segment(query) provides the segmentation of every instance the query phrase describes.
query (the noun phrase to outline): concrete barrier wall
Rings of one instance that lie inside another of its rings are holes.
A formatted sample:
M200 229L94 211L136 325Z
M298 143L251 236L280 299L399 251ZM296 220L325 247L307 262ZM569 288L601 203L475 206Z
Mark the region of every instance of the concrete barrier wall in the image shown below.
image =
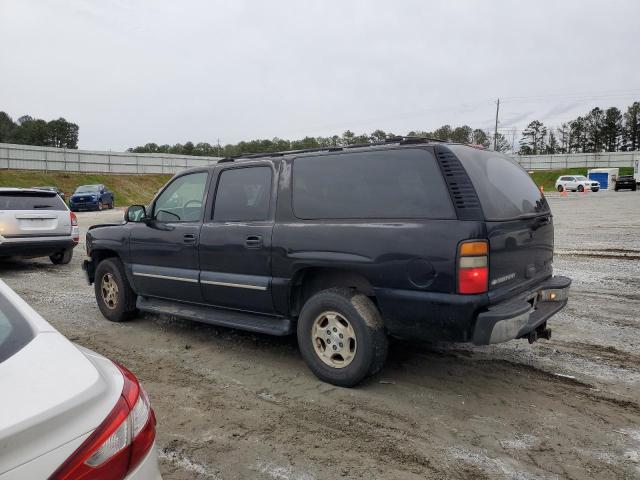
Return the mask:
M186 168L209 165L217 162L220 158L165 154L139 154L124 152L115 152L61 149L57 148L7 144L0 144L0 169L17 169L51 171L136 174L157 173L173 174Z
M526 170L555 170L567 168L584 167L590 168L613 167L630 167L634 166L636 162L640 160L640 151L633 152L614 152L565 154L513 156Z

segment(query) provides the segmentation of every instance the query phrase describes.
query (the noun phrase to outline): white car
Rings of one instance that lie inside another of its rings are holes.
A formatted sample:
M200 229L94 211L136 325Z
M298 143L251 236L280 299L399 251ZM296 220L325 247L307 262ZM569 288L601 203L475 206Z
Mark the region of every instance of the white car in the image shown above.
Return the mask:
M589 179L585 176L581 175L570 175L568 176L562 176L557 179L555 185L557 190L561 192L565 190L582 192L585 190L590 190L596 193L600 188L599 182Z
M53 264L67 264L71 261L74 247L79 243L79 232L77 220L75 213L71 212L65 203L55 191L39 189L0 188L0 257L7 256L34 257L48 256Z
M145 392L134 375L125 368L91 351L73 344L51 326L0 279L0 399L0 480L63 480L79 479L142 480L161 479L155 445L155 416Z

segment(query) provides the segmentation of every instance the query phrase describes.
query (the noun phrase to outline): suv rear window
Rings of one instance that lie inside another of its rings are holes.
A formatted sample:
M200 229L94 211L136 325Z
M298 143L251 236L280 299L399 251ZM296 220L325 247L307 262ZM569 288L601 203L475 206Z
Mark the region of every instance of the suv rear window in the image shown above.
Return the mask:
M19 314L8 300L2 295L0 295L0 364L21 349L33 338L33 333L27 321Z
M66 210L67 208L63 200L55 192L0 192L0 210L56 210L54 211Z
M506 156L497 152L480 150L462 145L449 145L450 150L460 159L472 182L481 203L486 220L505 220L531 216L548 212L549 208L546 200L530 176L518 163Z
M293 163L293 206L296 217L304 219L406 218L454 219L455 215L450 196L433 155L424 149L396 149L368 152L334 154L296 158Z

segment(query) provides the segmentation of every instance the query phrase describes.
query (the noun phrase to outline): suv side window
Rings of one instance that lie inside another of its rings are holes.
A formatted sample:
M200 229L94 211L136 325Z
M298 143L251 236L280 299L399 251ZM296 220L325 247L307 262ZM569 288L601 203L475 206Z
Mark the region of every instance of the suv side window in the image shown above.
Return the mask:
M435 158L430 151L417 149L401 149L298 157L293 162L293 206L296 217L303 219L413 218L454 219L455 215L450 196Z
M160 195L155 202L154 207L153 215L158 221L167 222L187 222L198 221L201 217L203 209L203 198L208 175L205 171L181 176L175 179Z
M272 171L270 167L260 166L256 167L233 168L222 171L218 182L213 215L213 221L222 222L264 221L269 219L272 182Z

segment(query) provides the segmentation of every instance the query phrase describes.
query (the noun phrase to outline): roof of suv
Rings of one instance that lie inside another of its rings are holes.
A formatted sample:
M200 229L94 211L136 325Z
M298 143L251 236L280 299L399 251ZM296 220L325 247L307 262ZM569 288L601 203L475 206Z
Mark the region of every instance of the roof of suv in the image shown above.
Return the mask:
M436 144L453 145L462 145L471 148L483 148L479 146L468 144L464 144L426 137L408 136L397 137L389 138L383 142L348 145L346 146L324 147L282 151L254 153L247 153L230 157L226 157L211 165L199 167L194 167L181 171L180 174L196 171L200 171L214 168L217 164L256 160L269 158L274 159L295 155L312 154L312 153L323 154L329 154L333 152L339 152L347 150L364 151L373 150L385 147L394 146L424 146Z
M43 195L55 195L55 192L51 190L47 190L40 188L28 188L6 187L0 187L0 193L30 193Z

